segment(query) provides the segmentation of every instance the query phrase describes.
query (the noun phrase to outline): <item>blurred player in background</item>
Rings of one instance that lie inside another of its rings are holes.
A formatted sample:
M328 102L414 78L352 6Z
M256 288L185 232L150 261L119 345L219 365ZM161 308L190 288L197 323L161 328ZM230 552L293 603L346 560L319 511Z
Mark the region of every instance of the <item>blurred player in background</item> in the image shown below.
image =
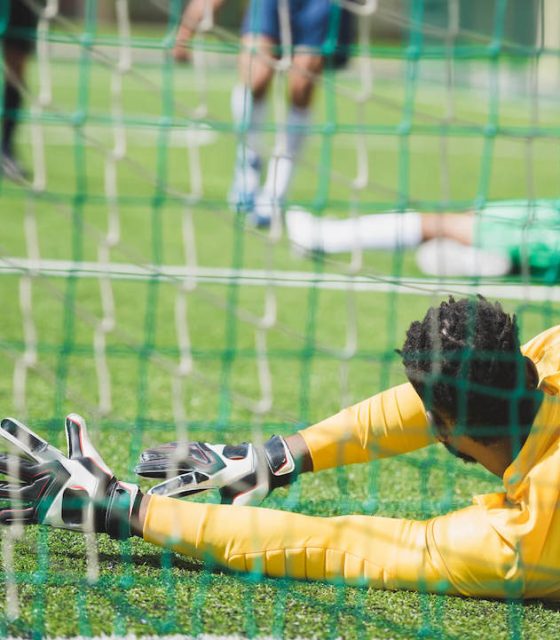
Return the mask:
M458 213L419 213L414 211L394 212L359 216L345 219L323 218L302 209L294 208L287 212L286 217L288 236L294 247L305 252L339 253L357 250L394 250L420 246L417 255L417 262L422 271L430 275L449 276L502 276L528 267L531 273L548 281L557 281L560 275L560 202L553 200L511 200L490 202L476 212Z
M15 135L20 111L23 101L23 88L25 84L25 71L30 56L34 49L36 31L38 20L38 12L34 10L23 1L6 2L0 14L0 20L7 18L5 31L2 35L4 84L3 89L3 99L1 153L0 167L2 175L13 180L22 180L25 176L25 172L17 160L15 152Z
M311 113L310 109L316 82L326 63L323 46L332 37L336 45L332 61L338 66L344 63L352 33L350 14L332 0L250 0L242 25L241 52L239 61L240 83L232 90L231 103L233 119L240 133L237 148L233 184L228 198L232 208L253 213L251 220L258 226L269 226L272 216L278 214L287 194L296 161L310 123ZM292 56L288 76L288 93L289 105L284 128L277 132L276 143L269 160L264 184L261 185L263 158L262 129L266 114L266 98L280 54ZM186 7L177 34L173 57L178 61L189 61L188 44L208 11L216 11L226 0L192 0ZM282 50L283 45L289 46L289 51Z

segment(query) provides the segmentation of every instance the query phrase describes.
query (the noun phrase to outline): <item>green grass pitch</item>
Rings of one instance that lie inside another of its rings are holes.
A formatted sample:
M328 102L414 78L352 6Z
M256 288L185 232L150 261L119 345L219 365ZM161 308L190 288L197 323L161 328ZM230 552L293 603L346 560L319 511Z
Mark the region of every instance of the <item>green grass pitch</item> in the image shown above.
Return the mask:
M88 583L84 537L65 532L30 527L14 546L20 615L11 621L4 606L0 618L0 636L86 636L106 634L198 634L332 638L557 638L560 631L560 611L542 602L519 604L266 579L236 575L163 551L137 539L121 544L99 537L100 578ZM361 87L354 73L328 75L317 96L315 123L290 198L331 215L343 215L351 200L359 210L373 211L400 204L403 198L425 210L470 202L481 191L491 198L525 197L529 185L540 198L557 196L558 144L553 136L526 137L531 130L530 99L480 92L475 100L467 88L452 92L455 114L451 127L441 127L449 95L429 76L412 85L403 60L380 60L374 98L364 108L365 133L356 126L356 105L350 97ZM266 336L274 403L269 413L257 419L246 404L259 398L254 326L246 319L264 315L267 288L199 282L186 299L195 372L186 378L180 401L192 438L233 442L275 432L289 433L404 379L394 349L401 345L407 325L440 297L421 297L398 290L387 293L354 293L314 288L276 288L277 320ZM116 328L107 335L106 355L111 378L112 409L108 417L97 416L98 386L95 368L94 331L102 312L98 278L40 276L32 280L33 317L38 337L38 367L29 373L25 397L29 425L62 447L63 415L74 410L90 418L93 439L118 476L131 481L136 456L145 447L175 437L173 379L179 357L174 310L179 284L154 276L143 280L113 280ZM43 122L47 153L47 193L37 195L3 181L0 186L0 256L27 257L25 223L35 216L42 259L96 262L100 235L106 232L108 216L104 188L105 151L111 143L110 69L98 61L62 56L52 67L54 108ZM191 178L186 149L173 141L190 110L197 104L193 69L139 63L124 81L124 108L128 137L127 159L118 165L120 241L111 251L112 263L179 265L185 261L181 230ZM289 491L278 491L264 504L316 515L360 513L424 518L469 504L472 495L499 489L500 483L484 471L463 466L437 447L392 460L305 476ZM230 67L210 69L207 80L208 121L219 127L215 141L201 148L204 199L188 206L193 215L198 265L322 273L347 271L349 257L324 262L293 256L285 240L271 244L266 235L249 229L225 206L235 148L229 113L229 93L235 71ZM19 300L21 275L0 276L0 404L2 415L13 414L13 371L25 340ZM419 277L412 254L372 254L366 255L359 273L375 279L401 275ZM506 307L519 313L524 339L560 320L557 305L508 301ZM354 197L348 187L356 172L355 137L365 135L371 178L368 189ZM543 98L538 128L558 131L557 108ZM344 360L348 326L355 324L358 347L352 359ZM30 125L24 122L21 133L23 161L31 167ZM481 133L497 116L501 129L494 138ZM0 582L0 601L6 601L6 567ZM35 66L30 73L31 92L37 87ZM441 75L437 60L428 70Z

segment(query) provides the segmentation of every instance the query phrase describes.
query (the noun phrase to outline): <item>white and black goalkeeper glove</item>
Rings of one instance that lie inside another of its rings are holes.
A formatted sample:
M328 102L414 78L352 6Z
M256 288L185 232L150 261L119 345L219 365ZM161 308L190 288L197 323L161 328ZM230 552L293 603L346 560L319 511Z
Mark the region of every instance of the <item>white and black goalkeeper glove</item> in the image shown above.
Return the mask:
M65 422L68 456L50 445L19 421L12 418L4 418L0 424L0 436L8 442L18 455L0 454L0 473L13 481L0 483L0 524L19 522L26 524L40 523L60 528L84 532L104 532L115 538L123 539L131 536L131 518L142 497L138 486L118 481L103 460L90 441L84 419L76 414L70 414Z
M222 504L257 505L275 488L289 484L294 481L297 472L293 457L284 439L274 435L260 447L247 443L236 445L211 444L200 442L171 442L144 451L135 470L137 474L150 478L168 478L163 482L156 485L147 492L151 494L181 497L212 489L219 490Z

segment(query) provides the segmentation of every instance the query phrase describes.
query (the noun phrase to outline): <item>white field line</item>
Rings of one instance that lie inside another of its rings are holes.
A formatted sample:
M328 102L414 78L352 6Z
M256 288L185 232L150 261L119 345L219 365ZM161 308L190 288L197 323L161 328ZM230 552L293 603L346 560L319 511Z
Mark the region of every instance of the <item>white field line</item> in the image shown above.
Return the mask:
M460 295L481 294L489 298L516 300L528 302L560 302L560 286L551 287L487 281L470 281L452 279L438 280L422 278L393 278L389 276L366 277L331 273L317 273L297 271L270 271L254 269L242 269L199 267L140 265L121 263L102 264L95 262L76 262L56 260L33 260L15 257L0 257L0 275L12 274L66 278L73 276L83 278L109 277L116 280L135 280L146 281L155 277L164 282L179 284L186 279L206 284L227 285L234 283L245 286L292 288L318 288L326 290L387 293L396 292L403 294L426 296L443 295L449 293Z

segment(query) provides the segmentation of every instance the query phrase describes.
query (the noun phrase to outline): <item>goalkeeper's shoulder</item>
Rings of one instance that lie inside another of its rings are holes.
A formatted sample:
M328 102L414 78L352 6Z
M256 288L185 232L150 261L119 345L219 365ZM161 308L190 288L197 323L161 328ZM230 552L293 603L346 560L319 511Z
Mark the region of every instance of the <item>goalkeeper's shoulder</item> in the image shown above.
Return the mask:
M521 347L521 350L524 355L530 358L536 363L540 361L546 353L558 355L557 362L560 358L560 325L555 325L535 336Z

